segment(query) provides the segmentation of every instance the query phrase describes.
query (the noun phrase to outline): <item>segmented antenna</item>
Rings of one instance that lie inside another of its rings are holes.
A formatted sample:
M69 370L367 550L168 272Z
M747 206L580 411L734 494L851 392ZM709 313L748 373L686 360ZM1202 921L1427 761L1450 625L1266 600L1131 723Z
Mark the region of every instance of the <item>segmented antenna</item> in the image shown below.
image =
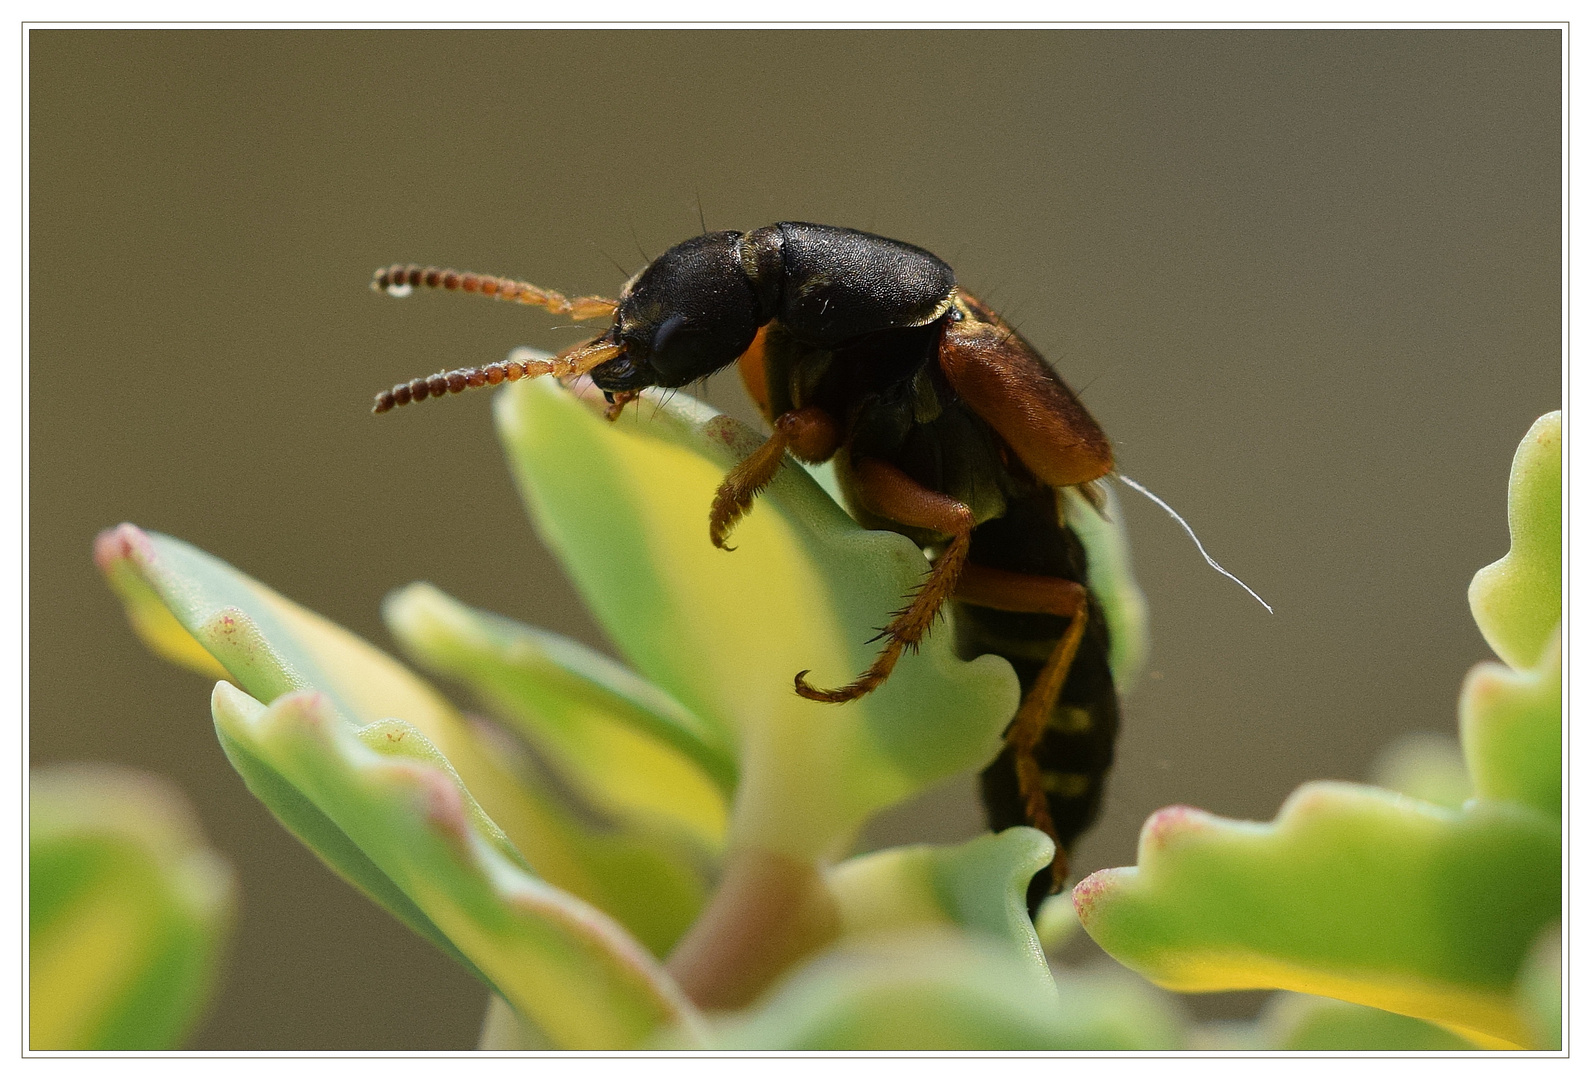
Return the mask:
M413 264L395 264L375 271L371 288L396 297L407 296L416 286L465 292L540 307L552 313L578 321L611 316L617 308L617 301L595 296L568 298L558 292L544 289L528 283L500 277Z
M1190 537L1209 566L1236 583L1264 607L1269 613L1274 614L1274 609L1250 587L1211 557L1187 521L1165 501L1141 484L1118 472L1117 478L1155 503L1176 521Z
M508 359L480 367L460 368L399 384L376 395L372 411L376 414L386 413L395 407L469 389L550 374L563 378L584 374L622 352L622 347L596 339L546 360L527 355L511 355Z

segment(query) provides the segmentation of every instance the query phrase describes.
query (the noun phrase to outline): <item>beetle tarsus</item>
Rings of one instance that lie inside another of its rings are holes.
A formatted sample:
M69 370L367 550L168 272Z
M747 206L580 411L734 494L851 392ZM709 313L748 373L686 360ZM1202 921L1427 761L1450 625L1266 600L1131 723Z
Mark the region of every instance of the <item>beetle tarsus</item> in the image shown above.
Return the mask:
M772 480L782 465L788 440L784 432L777 430L756 450L745 458L728 473L716 492L710 512L709 527L712 544L723 550L735 550L725 542L733 528L750 509L756 497Z
M896 615L875 640L885 640L886 644L870 667L849 685L831 690L814 688L804 680L805 671L795 678L796 692L805 699L830 703L842 703L866 696L886 681L901 656L908 649L914 651L940 614L944 604L955 591L957 581L965 565L970 543L970 528L956 534L913 596L911 603Z

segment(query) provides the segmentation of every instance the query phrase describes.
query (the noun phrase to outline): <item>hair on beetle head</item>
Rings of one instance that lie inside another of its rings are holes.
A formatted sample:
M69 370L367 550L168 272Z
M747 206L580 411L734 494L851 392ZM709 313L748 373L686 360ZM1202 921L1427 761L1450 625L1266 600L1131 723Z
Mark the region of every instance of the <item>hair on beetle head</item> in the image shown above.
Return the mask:
M1250 587L1238 577L1227 570L1211 557L1187 521L1167 503L1144 486L1121 473L1116 472L1117 478L1155 503L1174 519L1188 534L1209 566L1221 574L1235 582L1264 607L1268 613L1274 614L1274 609Z

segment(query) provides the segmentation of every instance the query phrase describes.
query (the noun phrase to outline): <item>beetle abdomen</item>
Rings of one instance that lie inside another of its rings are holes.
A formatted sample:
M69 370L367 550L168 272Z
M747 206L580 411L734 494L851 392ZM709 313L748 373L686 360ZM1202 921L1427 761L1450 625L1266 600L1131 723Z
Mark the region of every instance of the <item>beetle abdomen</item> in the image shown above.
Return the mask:
M1090 618L1063 688L1049 711L1048 722L1035 754L1042 773L1046 801L1059 845L1067 851L1098 816L1119 725L1119 705L1109 662L1109 632L1097 602L1090 596ZM1045 489L1011 504L1005 516L980 524L973 532L970 562L990 568L1087 583L1087 557L1077 536L1058 519L1054 489ZM958 651L965 659L992 652L1013 663L1025 699L1071 620L1063 616L1002 611L958 602L955 615ZM990 828L995 831L1030 823L1019 787L1013 748L1008 746L979 776L982 798ZM1049 870L1037 874L1029 887L1028 904L1032 911L1050 890Z

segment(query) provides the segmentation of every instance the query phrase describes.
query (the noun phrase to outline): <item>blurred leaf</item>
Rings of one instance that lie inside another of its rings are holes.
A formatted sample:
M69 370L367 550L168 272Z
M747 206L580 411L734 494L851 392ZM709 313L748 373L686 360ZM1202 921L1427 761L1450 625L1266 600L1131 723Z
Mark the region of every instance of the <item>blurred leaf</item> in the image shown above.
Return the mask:
M1035 829L1018 827L949 847L918 845L888 849L850 859L831 869L828 881L840 909L842 933L847 936L889 934L916 927L954 927L979 933L1010 948L1012 955L1025 959L1041 996L1050 990L1048 965L1026 909L1026 887L1035 873L1049 865L1055 848L1051 839Z
M1092 1034L1088 1022L1076 1027L1059 1011L1054 994L1035 995L1028 962L996 943L952 932L921 930L915 933L859 939L827 952L802 967L756 1006L725 1020L710 1036L707 1044L714 1050L798 1051L1008 1051L1082 1048L1077 1039Z
M722 1019L708 1041L717 1050L968 1051L1068 1050L1073 1051L1137 1051L1177 1049L1184 1045L1186 1024L1176 1005L1144 981L1118 968L1083 972L1057 971L1051 992L1035 993L1030 963L993 937L919 925L910 931L850 938L804 965L750 1010Z
M1060 1014L1068 1031L1065 1048L1077 1050L1134 1051L1178 1050L1187 1047L1190 1033L1187 1018L1178 1001L1135 974L1107 960L1089 968L1057 967L1054 971Z
M704 899L705 884L677 853L641 838L592 828L575 820L533 776L515 767L510 748L483 736L424 681L357 636L290 601L223 562L176 539L124 525L101 535L96 550L102 569L125 588L138 587L159 600L198 644L209 651L250 695L266 702L292 690L315 689L325 694L330 708L351 728L395 717L415 726L434 745L539 876L626 921L654 949L665 950L683 933ZM441 936L313 810L263 766L222 738L229 756L252 790L288 827L326 862L416 930L451 953ZM634 888L637 879L654 881L650 893Z
M507 839L475 801L441 753L414 725L388 720L354 731L335 713L328 696L314 692L289 693L267 707L223 682L217 685L212 703L216 724L230 753L239 750L345 837L347 842L506 1000L563 1049L623 1049L637 1044L661 1024L692 1025L691 1009L652 957L608 916L530 875Z
M1432 733L1414 733L1398 739L1379 754L1371 767L1370 781L1377 786L1456 811L1474 793L1462 751L1457 740L1451 736Z
M1270 825L1224 820L1187 807L1163 809L1147 821L1139 841L1139 867L1099 871L1074 888L1074 897L1083 926L1112 956L1162 986L1188 992L1274 987L1330 996L1425 1018L1524 1046L1531 1036L1512 996L1514 979L1530 942L1559 912L1559 831L1557 821L1521 805L1477 800L1456 812L1370 787L1319 781L1296 790Z
M1480 663L1467 675L1459 701L1460 734L1477 794L1480 798L1515 800L1558 818L1561 813L1562 787L1562 659L1561 636L1554 631L1534 668L1517 670L1494 663Z
M904 536L859 528L801 468L784 468L735 532L736 551L717 551L707 537L707 514L714 492L729 468L763 441L746 427L681 395L648 395L614 425L551 380L517 382L496 398L499 428L533 517L609 634L637 669L738 748L741 770L734 824L735 842L806 861L819 861L843 846L867 817L942 778L992 759L1003 727L1016 708L1017 685L1008 664L993 656L966 663L955 658L950 634L936 632L872 695L841 707L805 701L793 693L792 676L806 668L817 685L845 683L869 665L877 647L866 642L928 571L924 555Z
M608 658L565 638L464 606L428 584L415 584L391 594L383 607L389 627L410 654L433 671L463 681L557 765L561 775L579 788L582 796L607 814L623 816L633 828L667 821L707 852L721 848L727 821L727 797L732 794L736 768L729 749L711 743L714 733L667 695Z
M160 1050L176 1048L194 1025L207 1002L235 907L233 875L224 861L207 847L189 806L179 791L159 777L108 765L64 765L32 770L29 794L29 1047L33 1050Z
M1469 586L1469 603L1478 627L1495 653L1515 669L1534 668L1561 615L1561 494L1562 414L1556 410L1536 420L1515 453L1508 488L1509 553L1477 573Z
M1531 1047L1548 1050L1562 1049L1562 1025L1563 1001L1562 986L1563 964L1562 925L1553 925L1543 932L1532 947L1520 976L1516 990L1518 1001L1532 1035Z
M1042 947L1046 953L1052 956L1059 953L1076 935L1081 930L1070 888L1064 892L1046 898L1041 905L1034 920L1034 926Z
M478 1043L477 1049L485 1051L540 1051L556 1049L534 1025L530 1024L499 996L494 993L489 996L487 1009Z
M1280 993L1272 996L1256 1025L1254 1048L1304 1052L1367 1051L1461 1051L1478 1049L1475 1043L1428 1021L1348 1002L1304 994Z
M1107 479L1096 482L1106 497L1103 516L1072 488L1063 489L1065 518L1084 546L1088 560L1088 586L1103 609L1110 640L1110 666L1118 691L1124 694L1133 688L1149 655L1148 604L1132 572L1129 545L1116 488Z

